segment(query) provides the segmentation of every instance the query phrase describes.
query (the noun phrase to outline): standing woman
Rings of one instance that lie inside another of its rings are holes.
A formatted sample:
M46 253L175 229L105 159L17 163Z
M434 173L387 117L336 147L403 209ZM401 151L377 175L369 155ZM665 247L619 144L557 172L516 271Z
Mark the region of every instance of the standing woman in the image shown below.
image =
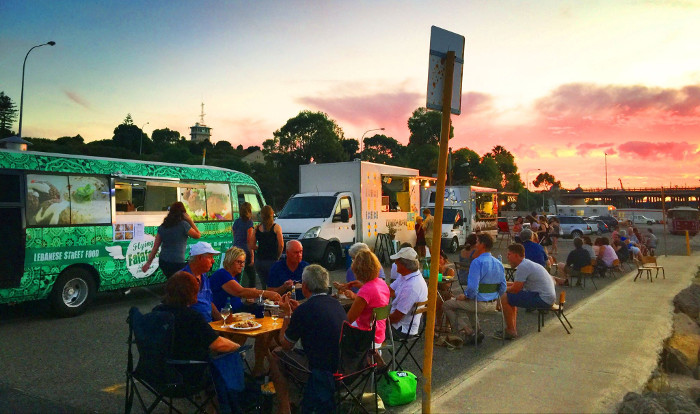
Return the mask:
M185 254L188 237L198 239L202 236L193 221L186 212L183 202L175 202L169 207L169 211L163 222L158 228L153 247L146 262L142 267L142 271L145 272L149 269L160 247L159 266L161 272L165 275L166 279L186 266Z
M373 319L373 309L382 307L389 304L390 294L389 288L384 280L379 277L379 272L382 267L376 256L370 250L360 250L356 255L351 266L357 280L363 283L347 315L348 322L349 322L361 329L369 330ZM378 349L385 340L386 320L387 319L376 321L375 340L375 344Z
M550 235L550 239L552 243L552 254L554 255L558 254L558 240L560 233L560 221L555 217L551 219L549 235Z
M253 249L257 251L257 257L255 261L255 269L260 280L263 289L267 289L267 280L269 275L269 271L273 263L278 260L281 255L284 248L283 237L281 227L274 222L274 212L271 206L267 205L262 208L261 213L262 222L255 228L252 245Z
M252 205L248 202L243 202L240 206L240 216L233 222L232 229L234 241L232 246L241 248L245 252L246 258L246 264L243 273L242 285L249 288L255 287L256 283L255 270L253 266L254 262L254 223L252 219Z

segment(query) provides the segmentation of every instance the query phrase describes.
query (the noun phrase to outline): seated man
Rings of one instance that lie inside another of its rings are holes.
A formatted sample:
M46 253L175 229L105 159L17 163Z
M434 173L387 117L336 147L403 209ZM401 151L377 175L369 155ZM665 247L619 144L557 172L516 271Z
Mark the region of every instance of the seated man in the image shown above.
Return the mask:
M443 305L443 310L450 323L453 335L447 337L446 342L448 346L458 348L464 343L474 344L475 338L478 344L483 340L484 335L476 324L476 320L468 318L468 313L491 311L496 311L497 300L506 290L506 282L503 264L490 253L493 246L493 238L487 233L477 234L476 251L476 257L470 264L466 291L454 299L446 301ZM478 293L478 286L483 283L500 285L496 293ZM457 318L457 311L465 313L464 318Z
M395 254L389 257L395 262L399 277L391 284L390 289L391 295L395 297L392 303L389 317L395 337L399 337L407 335L417 335L419 328L422 314L417 315L412 321L412 314L416 303L428 300L428 290L426 282L420 271L417 252L412 247L404 247Z
M191 308L201 313L207 322L214 320L222 320L221 316L217 308L213 303L213 293L210 286L210 281L206 273L210 271L214 262L214 255L221 254L206 242L199 242L194 244L190 248L190 256L187 264L182 270L191 274L196 278L199 284L199 291L197 297L197 303L193 304Z
M302 274L305 267L310 264L302 260L303 256L303 246L298 240L289 240L286 245L286 256L277 261L271 266L268 278L268 289L275 291L281 295L294 289L296 285L300 284L302 280ZM296 291L296 300L303 299L304 297L301 289L297 286Z
M545 267L547 266L548 256L545 251L544 247L539 244L532 241L533 233L530 229L525 229L521 231L520 236L525 252L525 258L526 258Z
M518 337L516 325L518 307L529 309L546 308L551 307L555 300L556 296L554 281L551 276L544 267L526 258L523 246L518 244L508 246L507 259L512 267L516 268L514 282L510 283L505 294L501 298L506 325L505 339L513 339ZM496 337L500 337L501 332L497 332Z
M308 383L304 389L304 395L302 401L302 412L333 412L333 395L335 388L333 374L337 369L340 336L343 323L346 319L346 313L338 301L327 294L329 283L329 273L320 265L309 265L304 270L302 276L302 290L308 300L293 311L288 296L284 296L280 304L280 310L284 315L283 325L279 333L278 339L280 346L273 351L273 356L270 361L270 374L274 384L279 403L277 412L290 413L288 377L292 376L298 381ZM303 349L293 349L295 343L300 340Z
M568 254L564 268L564 274L568 277L572 274L577 274L581 268L586 266L591 265L591 257L588 251L582 247L584 244L582 239L577 236L574 240L574 249ZM579 278L577 285L581 283Z

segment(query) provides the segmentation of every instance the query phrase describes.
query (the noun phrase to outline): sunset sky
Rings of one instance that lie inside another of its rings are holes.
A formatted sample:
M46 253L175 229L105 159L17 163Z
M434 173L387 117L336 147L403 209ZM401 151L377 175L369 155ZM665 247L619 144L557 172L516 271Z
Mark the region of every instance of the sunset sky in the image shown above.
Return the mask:
M30 47L52 40L58 44L33 50L26 63L23 137L83 136L87 141L111 138L115 127L129 114L149 134L155 129L169 127L189 137L189 127L199 120L200 104L204 101L205 123L213 129L212 141L226 140L235 145L258 145L303 109L325 112L338 123L347 138L359 139L365 130L384 127L386 135L408 143L407 118L426 101L430 27L434 25L466 36L461 116L453 116L456 137L450 142L453 149L467 147L481 154L500 144L514 154L522 176L537 167L554 175L566 187L605 187L604 152L607 156L609 187L619 187L619 178L626 188L665 185L700 186L700 1L451 1L164 1L0 0L0 88L19 105L23 58ZM539 171L530 172L531 182Z

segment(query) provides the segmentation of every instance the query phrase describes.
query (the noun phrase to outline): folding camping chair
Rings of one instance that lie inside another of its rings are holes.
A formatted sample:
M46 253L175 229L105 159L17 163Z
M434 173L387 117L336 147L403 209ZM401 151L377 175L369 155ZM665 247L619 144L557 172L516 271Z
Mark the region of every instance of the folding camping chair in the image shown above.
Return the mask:
M404 370L402 365L407 358L410 357L422 373L422 367L412 352L415 345L423 336L426 322L426 318L421 317L421 319L418 331L415 335L411 335L408 333L403 333L397 338L392 339L400 344L396 352L392 357L397 361L396 366L398 370ZM411 318L411 326L417 316L427 313L427 307L428 301L418 302L414 305L414 309ZM403 350L403 356L400 356Z
M127 321L129 325L128 352L126 375L125 413L130 413L135 395L145 413L151 413L162 403L168 406L170 411L181 412L173 403L173 399L184 399L194 406L196 413L203 413L208 405L212 404L216 395L209 369L209 361L193 361L173 360L169 358L173 345L174 315L168 312L151 312L144 315L135 307L131 307ZM154 395L154 400L148 406L144 398L146 393L138 389L142 388ZM135 345L138 351L138 361L135 369L132 345ZM206 395L200 402L194 398L202 393Z
M339 348L339 360L337 372L333 374L337 386L336 399L336 408L345 402L349 402L364 412L369 413L362 403L362 396L374 377L375 370L378 364L374 355L375 325L369 330L365 330L352 326L346 320L342 327Z

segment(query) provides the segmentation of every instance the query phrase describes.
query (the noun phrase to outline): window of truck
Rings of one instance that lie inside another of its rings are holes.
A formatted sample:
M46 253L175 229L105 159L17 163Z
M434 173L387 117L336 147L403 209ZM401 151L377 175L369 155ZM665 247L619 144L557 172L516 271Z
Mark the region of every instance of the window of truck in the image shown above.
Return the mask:
M345 196L347 197L342 197L338 202L335 209L334 216L336 216L340 217L341 213L343 209L347 209L349 214L348 215L349 219L353 217L352 205L351 207L350 197Z
M244 186L240 186L237 188L238 198L238 205L240 206L243 202L247 202L251 204L252 216L254 221L261 221L260 212L263 206L259 194L255 188L251 187Z
M410 177L382 175L381 179L382 185L382 197L383 211L388 211L392 212L401 211L410 211L410 198L409 183Z
M111 222L110 189L107 177L98 176L76 175L27 174L27 198L26 217L28 226L60 226L94 224L103 224Z

